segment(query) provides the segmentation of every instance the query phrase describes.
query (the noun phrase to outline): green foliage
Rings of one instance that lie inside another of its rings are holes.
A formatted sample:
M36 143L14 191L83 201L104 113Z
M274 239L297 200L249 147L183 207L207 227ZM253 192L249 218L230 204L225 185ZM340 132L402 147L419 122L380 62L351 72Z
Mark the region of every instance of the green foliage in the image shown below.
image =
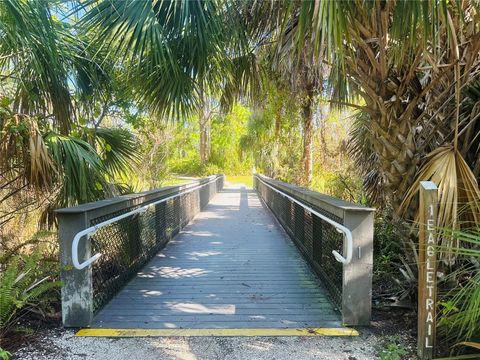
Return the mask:
M0 265L5 268L0 274L0 331L5 330L11 325L12 321L19 310L27 308L39 308L51 299L48 294L50 290L60 286L60 281L50 281L56 272L55 267L49 266L45 261L41 261L42 257L42 253L36 252L30 255L18 256L13 257L8 263Z
M136 147L138 145L137 140L129 130L125 128L98 128L94 131L87 129L83 130L86 132L88 131L92 133L91 136L96 145L96 150L100 157L106 169L111 176L119 176L131 170L133 166L138 163L140 154Z
M301 172L302 144L300 109L288 92L272 85L265 89L262 107L254 109L248 120L246 132L240 139L239 143L242 156L252 162L258 172L289 182L295 183Z
M58 250L58 238L56 232L44 230L40 230L35 232L28 240L16 244L14 243L9 245L8 243L0 243L0 265L5 267L9 263L11 259L17 255L25 252L32 248L39 252L42 252L44 259L55 259L56 261Z
M382 347L380 350L380 360L403 360L405 359L414 360L414 358L407 357L408 353L407 346L403 338L397 335L393 335L386 338Z
M460 247L455 250L456 255L460 257L459 261L461 265L447 276L446 281L450 289L442 298L440 302L442 316L439 322L441 332L446 335L449 340L456 341L465 341L480 340L480 233L479 229L475 229L468 231L445 231L446 235L456 242L459 241Z
M180 175L184 175L196 177L200 177L223 173L222 169L216 165L211 163L203 164L200 161L199 157L196 156L189 159L172 160L172 166L171 168L172 172Z
M198 108L201 101L201 93L208 88L213 92L220 88L222 81L230 81L229 75L237 68L240 59L248 59L248 54L244 49L247 45L246 39L238 31L238 17L230 13L231 6L228 2L214 1L183 1L167 2L163 1L107 0L89 0L82 3L81 10L86 10L80 25L95 36L95 44L106 50L109 56L120 60L125 68L124 79L135 91L135 97L152 112L163 115L167 114L184 115Z
M402 234L391 215L386 211L382 211L375 217L374 238L374 277L381 278L385 276L389 276L394 273L400 263L400 257L403 252L403 241Z
M88 33L76 27L71 9L72 3L67 5L62 1L16 1L6 0L0 2L0 76L2 83L0 102L0 173L2 208L0 224L11 221L20 209L24 211L43 205L45 212L42 220L52 223L50 216L54 207L73 205L117 194L124 189L114 180L129 170L136 159L136 144L131 133L123 129L108 129L100 127L100 123L114 111L111 107L116 94L109 76L115 74L110 67L112 63L99 48L90 42Z
M2 160L0 167L6 174L11 174L12 178L18 173L19 169L23 169L23 176L30 186L44 190L49 190L55 187L60 188L56 202L56 206L67 206L89 201L100 199L115 192L114 175L129 172L138 159L138 152L135 138L127 130L119 128L98 128L94 133L90 128L82 127L77 127L77 131L67 135L62 135L54 131L49 127L48 120L41 118L23 117L11 115L0 120L0 128L2 139L2 145L0 149Z
M106 173L106 168L92 146L87 142L72 136L64 136L52 133L47 135L45 140L53 160L58 166L61 178L65 179L61 198L64 205L85 202L89 200L99 199L103 193L102 189L106 188L107 184L104 174Z
M403 346L395 343L391 343L386 345L385 349L383 349L380 355L380 359L383 360L399 360L403 359L407 352Z
M344 111L342 112L332 108L328 104L320 103L318 109L318 116L314 138L314 156L313 177L311 187L314 190L349 201L366 204L366 199L362 190L362 181L352 160L348 154L345 144L349 136L349 130L351 126L351 113Z
M0 347L0 359L5 360L9 360L10 358L11 353L9 353L9 352L5 350Z
M239 176L235 176L227 175L225 181L232 184L242 184L248 187L249 188L253 188L253 174L249 174L251 175Z
M207 164L202 164L200 160L199 147L199 133L197 117L193 117L181 125L179 125L173 128L173 131L166 146L169 150L165 162L168 172L170 172L181 175L194 176L202 176L208 173ZM211 169L215 172L219 169Z
M212 122L211 134L211 155L209 161L210 165L216 166L218 170L209 174L218 173L241 175L251 173L252 167L252 163L247 159L242 159L239 147L240 138L247 132L247 120L250 115L250 110L244 106L238 104L233 107L232 111L225 115L220 115L214 118ZM215 170L213 168L208 170Z
M97 58L98 62L93 61L88 52L97 50L88 44L84 36L73 28L73 22L62 12L71 10L65 9L60 1L12 0L2 0L0 4L0 70L2 77L2 85L5 84L8 92L16 98L11 105L15 112L23 114L35 114L51 112L51 120L64 136L75 122L75 93L71 91L73 87L76 91L94 93L95 89L105 84L105 76L99 77L104 72L99 65L104 59Z
M242 158L239 148L239 140L246 130L246 123L250 111L244 106L238 104L232 107L232 111L226 114L216 114L211 121L211 135L210 139L211 151L209 161L203 164L200 160L199 149L199 133L198 116L192 116L182 123L172 124L156 123L154 119L146 116L137 118L132 122L141 147L140 150L143 155L136 176L129 178L128 182L137 184L136 189L146 189L161 186L164 181L172 174L197 177L220 173L233 174L250 174L252 166L250 160Z

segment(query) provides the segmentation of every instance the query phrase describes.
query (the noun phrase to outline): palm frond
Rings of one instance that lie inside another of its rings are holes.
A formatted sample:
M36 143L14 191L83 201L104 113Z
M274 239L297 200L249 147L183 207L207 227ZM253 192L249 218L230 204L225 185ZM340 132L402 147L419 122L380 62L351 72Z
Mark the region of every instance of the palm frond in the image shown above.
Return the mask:
M438 148L429 154L425 163L419 171L401 206L398 210L399 213L405 212L409 207L416 197L419 191L420 181L429 180L433 181L438 187L439 199L438 198L439 205L437 226L441 228L450 228L457 229L463 226L470 226L480 221L480 193L476 179L468 165L458 151L452 146L443 146ZM451 238L447 237L442 237L441 241L442 249L440 257L448 263L452 263L455 258L454 248L458 248L458 243L454 244ZM465 208L461 209L462 204ZM418 222L418 213L416 218Z
M46 189L51 186L55 173L55 166L46 146L41 132L38 126L38 119L24 115L13 114L7 117L0 125L1 138L0 151L0 169L5 176L8 175L13 179L20 175L18 184L26 184L37 189Z
M45 141L54 160L58 167L59 174L63 179L60 191L59 205L66 206L71 206L76 204L100 199L104 197L104 193L108 190L109 185L105 176L108 172L101 159L90 144L72 136L65 136L54 133L50 133L45 137Z
M351 127L349 133L349 139L347 145L347 150L350 157L354 160L355 164L362 174L363 182L363 188L370 201L377 206L382 207L388 206L388 200L385 193L384 180L379 170L378 157L374 149L372 141L372 133L369 124L371 120L368 113L360 111L356 113Z
M152 1L116 0L89 0L84 3L82 8L87 10L81 24L96 35L96 44L108 52L108 57L122 59L126 70L126 80L134 86L138 99L143 102L156 114L172 116L177 115L185 115L198 107L199 86L208 78L217 79L211 73L220 73L219 64L223 64L228 57L227 49L232 49L228 42L235 43L235 33L232 28L230 19L221 15L230 6L223 6L216 1L191 1L183 0L174 2L159 0Z
M129 173L138 163L140 159L140 154L138 148L138 144L132 133L126 129L118 128L98 128L93 135L95 136L94 140L98 145L100 156L105 167L111 175L119 175Z
M73 42L68 40L71 36L63 24L59 23L51 13L49 6L52 4L45 0L33 1L23 1L5 0L0 3L0 70L18 79L15 105L17 112L34 114L38 109L45 113L53 113L55 122L65 135L68 130L72 120L72 101L69 90L68 77L68 64L65 60L73 51L72 46Z

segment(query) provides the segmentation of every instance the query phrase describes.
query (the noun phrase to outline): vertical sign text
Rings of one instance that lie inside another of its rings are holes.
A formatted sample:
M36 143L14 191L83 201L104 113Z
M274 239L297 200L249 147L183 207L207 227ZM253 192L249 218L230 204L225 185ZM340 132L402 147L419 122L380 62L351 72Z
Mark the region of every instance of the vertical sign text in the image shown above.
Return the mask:
M419 248L418 281L418 354L421 359L431 359L434 354L434 350L436 330L436 228L438 191L436 185L432 182L423 180L420 184L420 191Z

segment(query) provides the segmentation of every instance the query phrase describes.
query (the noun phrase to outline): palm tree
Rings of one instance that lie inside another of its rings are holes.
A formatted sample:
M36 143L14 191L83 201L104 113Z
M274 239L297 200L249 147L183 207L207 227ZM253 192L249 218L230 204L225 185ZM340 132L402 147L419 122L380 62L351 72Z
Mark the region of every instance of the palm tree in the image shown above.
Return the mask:
M139 98L155 112L163 114L181 114L198 108L200 84L210 89L221 87L227 100L234 98L236 87L245 91L250 83L238 79L250 79L259 62L255 60L262 47L274 47L277 68L284 66L292 74L322 74L325 66L329 69L328 93L334 105L356 107L362 114L357 124L363 127L364 144L370 144L369 152L374 156L358 155L358 163L370 180L370 193L381 188L382 201L397 211L402 208L402 203L415 189L416 179L421 167L438 162L438 155L445 159L453 154L457 184L466 184L467 191L457 192L454 199L475 198L478 187L471 172L477 165L464 166L463 158L475 159L476 146L478 139L472 133L477 120L476 115L462 121L459 111L460 93L478 73L478 8L473 1L466 1L461 8L445 0L437 2L385 1L366 1L334 2L325 0L300 2L292 1L274 5L270 2L128 1L89 0L85 4L87 11L84 22L111 54L128 60L127 75ZM308 110L316 88L311 81L305 80L306 101L304 116L308 120L312 113ZM304 166L308 170L309 121L305 121L306 136ZM444 218L450 221L458 214L453 206ZM429 163L426 155L449 143L441 154L433 153ZM439 173L431 169L419 174ZM474 206L472 212L479 213Z
M61 2L4 0L0 4L0 132L1 136L0 153L0 198L2 202L1 224L14 218L18 210L36 206L43 206L48 210L60 206L68 206L105 197L118 192L121 188L114 184L114 177L132 167L137 155L133 136L127 130L93 127L92 113L84 109L96 108L100 93L105 93L108 86L108 73L88 55L91 50L84 39L88 35L75 30L70 22L57 20L62 10Z
M479 194L477 180L480 173L478 162L479 137L474 135L480 110L475 101L476 80L480 72L479 7L476 1L453 3L445 0L432 2L396 1L369 1L359 0L344 2L320 0L300 2L291 1L275 6L267 2L248 2L242 6L245 21L249 22L248 31L260 43L275 47L277 65L290 67L287 73L301 75L306 51L313 52L313 69L320 73L325 66L329 71L326 93L333 105L354 107L359 111L351 151L364 175L366 190L381 204L398 212L407 211L407 217L413 217L411 209L419 180L432 178L440 184L441 206L440 226L447 226L459 220L459 202L469 203L468 219L480 219ZM462 92L469 95L461 102Z
M223 108L230 108L236 97L231 91L233 74L239 70L234 79L247 81L250 74L242 64L248 63L247 39L239 29L238 17L233 3L221 1L184 1L86 0L80 8L87 10L80 24L96 35L95 43L112 57L120 58L120 65L124 70L124 82L133 88L137 100L143 104L151 113L160 117L177 120L194 112L198 114L200 135L200 157L203 164L209 158L209 126L213 107L211 99L215 97L221 98Z
M309 43L315 50L319 63L326 63L331 68L329 84L332 103L353 106L362 111L358 124L364 129L361 139L354 139L358 150L360 141L371 145L367 152L375 156L365 156L365 152L356 153L359 165L371 179L369 191L382 190L385 202L397 212L407 207L415 192L418 181L432 178L440 185L441 207L441 226L450 225L459 219L458 203L465 202L469 204L471 216L478 220L480 212L478 206L479 191L475 174L478 179L478 138L471 134L477 126L478 107L473 110L471 96L462 100L462 91L467 92L478 77L480 68L478 33L480 29L480 12L476 1L465 1L461 4L448 2L376 1L359 1L346 2L323 1L292 3L287 18L298 18L296 29L296 46L298 54L305 45L306 39L313 39ZM349 99L360 97L365 104L361 106ZM463 159L471 159L469 165Z
M292 95L289 84L282 84L277 81L271 81L264 85L263 99L253 110L247 124L247 131L240 139L240 149L243 156L250 156L255 162L255 166L268 176L290 182L296 182L300 180L298 174L303 172L301 161L303 154L303 146L302 141L304 137L302 133L303 120L299 104Z
M223 16L228 6L218 1L175 1L89 0L82 3L82 7L86 12L80 24L96 35L95 42L113 56L122 60L126 80L136 91L137 97L154 113L161 115L183 115L199 107L201 90L219 86L221 77L219 70L228 70L228 62L227 49L233 53L236 49L229 43L235 39L235 33L231 25L234 20Z
M313 119L316 99L322 90L323 80L322 67L318 66L311 47L304 46L298 56L293 53L293 43L294 39L291 36L291 32L287 32L287 35L282 36L282 44L273 63L274 70L278 71L286 82L290 87L291 96L296 99L300 105L303 124L303 142L302 173L298 181L305 186L310 186L313 178L313 140L314 126Z
M262 92L264 93L254 99L253 106L258 107L264 106L269 92L269 88L273 86L288 90L290 97L298 102L303 122L303 151L301 172L296 181L306 186L310 186L313 173L313 120L315 101L323 86L324 67L317 64L317 60L314 56L313 47L308 43L303 44L302 48L297 52L295 47L296 43L298 18L297 12L292 11L289 2L252 2L238 2L238 7L242 24L239 28L250 40L252 51L256 62L254 66L259 67L255 72L259 75L260 81L249 81L246 86L255 87L255 93ZM247 66L253 66L253 64L243 64ZM278 116L276 122L280 123ZM263 99L259 103L258 98Z
M5 0L0 3L0 67L2 71L2 86L13 82L18 85L14 90L15 100L11 107L18 113L30 113L37 110L52 113L55 124L64 135L70 128L73 105L68 86L68 67L73 64L69 63L64 59L75 60L80 54L72 36L58 21L54 21L51 12L51 8L46 1L25 1Z

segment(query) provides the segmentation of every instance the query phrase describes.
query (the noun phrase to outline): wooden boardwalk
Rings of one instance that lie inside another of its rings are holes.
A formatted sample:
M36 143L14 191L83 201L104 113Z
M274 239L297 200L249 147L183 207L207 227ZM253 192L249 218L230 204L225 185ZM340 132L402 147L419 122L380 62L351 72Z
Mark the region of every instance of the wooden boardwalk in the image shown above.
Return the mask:
M268 209L263 205L254 191L239 187L230 187L221 191L199 215L187 226L108 304L97 314L92 325L93 328L139 329L215 329L270 328L331 328L341 327L340 316L327 297L326 291L321 285L284 231L277 223Z

